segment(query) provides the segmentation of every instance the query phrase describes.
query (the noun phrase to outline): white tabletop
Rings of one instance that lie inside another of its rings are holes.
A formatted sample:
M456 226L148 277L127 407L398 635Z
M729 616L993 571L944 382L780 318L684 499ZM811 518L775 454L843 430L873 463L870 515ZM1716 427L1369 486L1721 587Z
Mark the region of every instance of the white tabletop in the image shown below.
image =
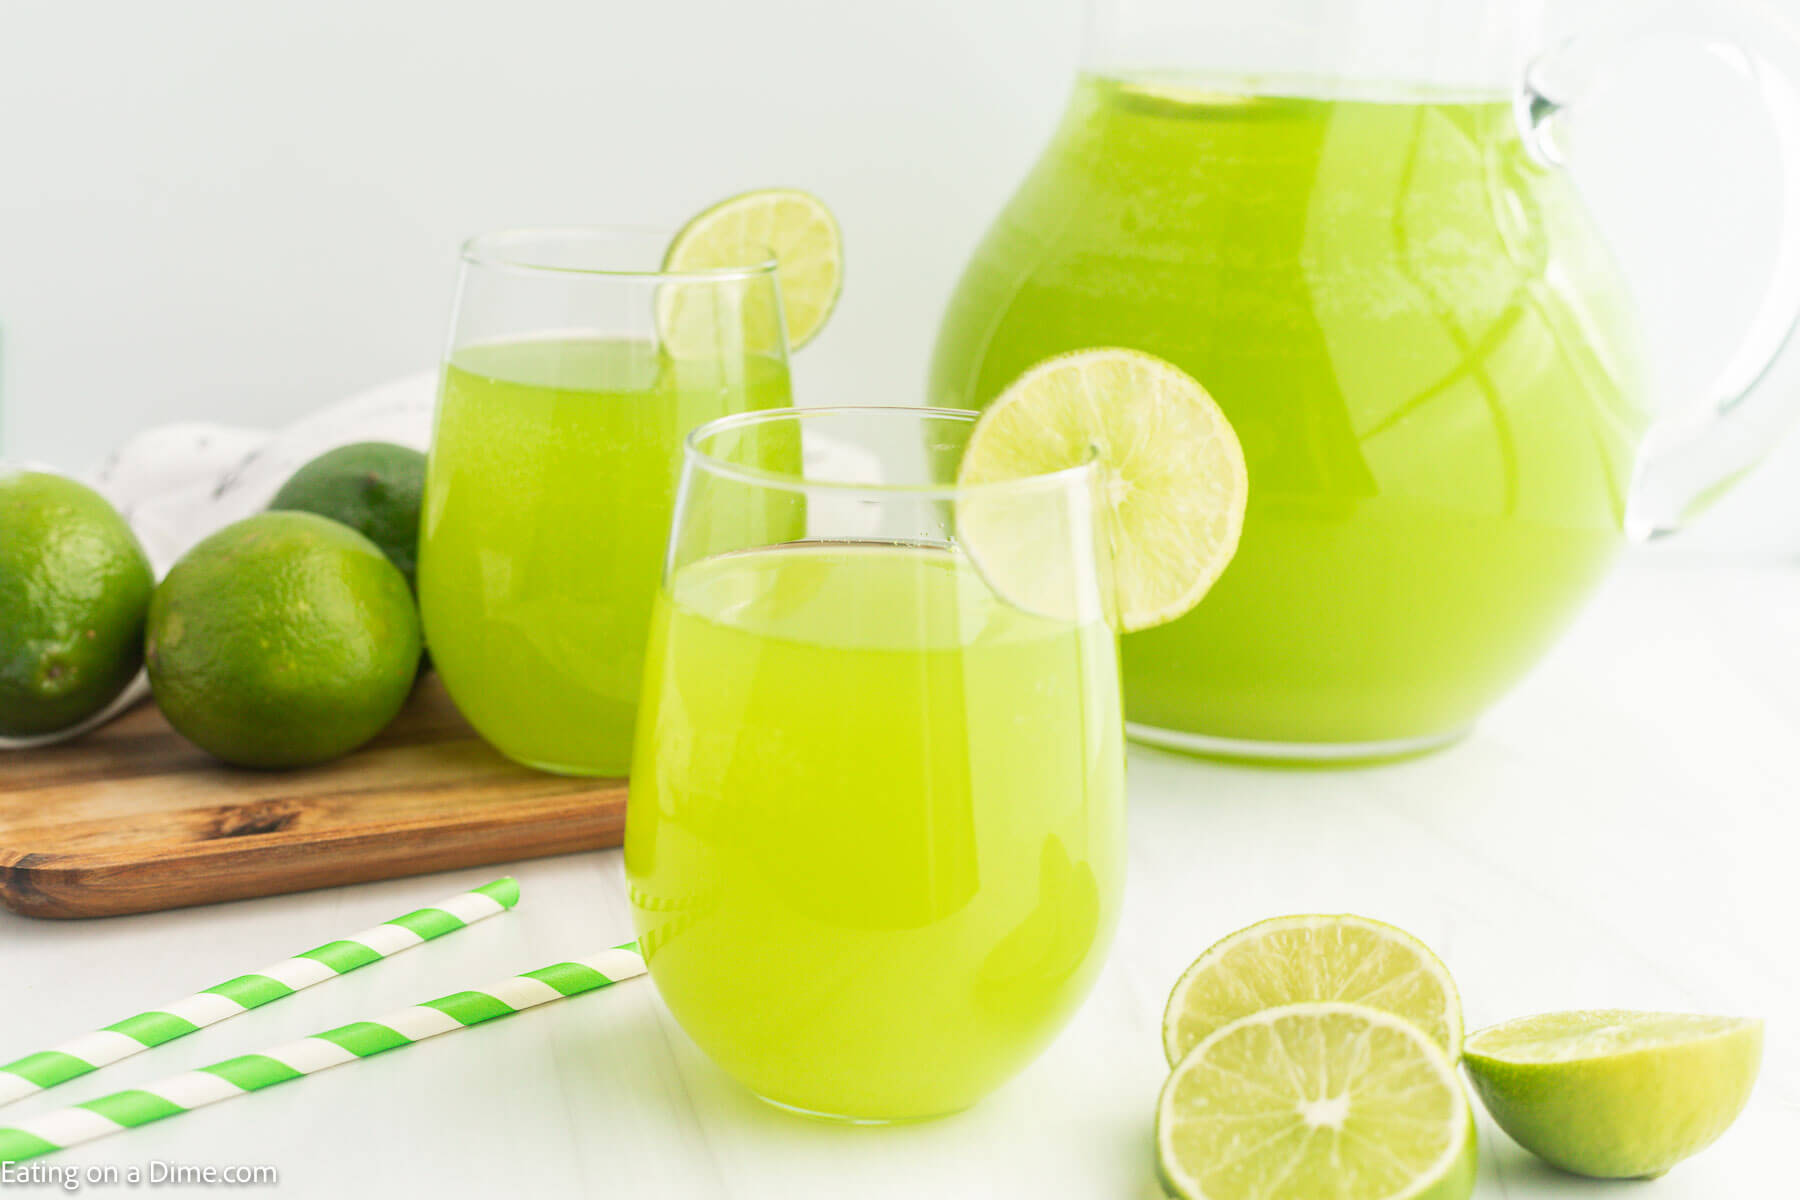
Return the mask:
M1275 772L1206 764L1138 748L1131 759L1132 863L1123 925L1106 970L1075 1022L1035 1065L968 1115L894 1129L840 1129L765 1108L712 1068L671 1021L644 979L38 1160L52 1165L274 1165L282 1194L341 1198L547 1196L904 1200L1154 1196L1151 1112L1164 1072L1157 1032L1164 993L1184 965L1215 938L1255 919L1287 912L1352 910L1396 922L1430 941L1460 980L1471 1027L1534 1011L1593 1006L1687 1009L1770 1017L1768 1060L1752 1108L1714 1149L1632 1194L1645 1200L1754 1200L1793 1192L1792 1156L1800 1138L1800 864L1800 568L1634 565L1624 568L1553 656L1465 744L1420 763L1348 772ZM84 923L38 923L0 913L0 1062L502 874L488 869L197 910ZM13 1120L605 946L630 936L619 854L612 850L515 865L525 896L518 910L0 1112ZM1595 1187L1540 1167L1484 1120L1480 1197L1593 1197Z

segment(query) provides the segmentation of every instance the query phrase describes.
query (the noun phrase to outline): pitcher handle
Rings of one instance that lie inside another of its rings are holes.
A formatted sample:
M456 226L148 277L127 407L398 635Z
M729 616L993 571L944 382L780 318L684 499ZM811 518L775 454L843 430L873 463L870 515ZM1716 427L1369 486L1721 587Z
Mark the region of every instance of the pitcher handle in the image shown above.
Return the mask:
M1565 165L1568 116L1586 91L1627 51L1652 38L1677 37L1732 69L1758 97L1772 120L1783 187L1780 222L1772 241L1775 271L1752 324L1719 378L1697 403L1660 418L1647 435L1640 453L1626 514L1627 533L1642 541L1677 531L1758 463L1800 412L1800 35L1778 13L1744 2L1673 0L1653 5L1626 24L1575 39L1537 59L1528 70L1518 102L1519 119L1530 148L1547 166Z

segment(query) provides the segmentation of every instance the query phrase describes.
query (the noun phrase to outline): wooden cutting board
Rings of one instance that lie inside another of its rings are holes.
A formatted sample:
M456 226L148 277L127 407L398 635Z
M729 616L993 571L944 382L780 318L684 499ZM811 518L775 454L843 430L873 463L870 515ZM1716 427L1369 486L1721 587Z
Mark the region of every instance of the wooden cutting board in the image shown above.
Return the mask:
M254 897L612 846L622 841L626 796L625 781L562 778L519 767L485 745L458 714L435 676L428 676L393 725L375 742L339 762L295 772L249 771L220 764L177 735L150 703L82 739L50 748L0 753L0 904L28 917L71 918L127 914Z

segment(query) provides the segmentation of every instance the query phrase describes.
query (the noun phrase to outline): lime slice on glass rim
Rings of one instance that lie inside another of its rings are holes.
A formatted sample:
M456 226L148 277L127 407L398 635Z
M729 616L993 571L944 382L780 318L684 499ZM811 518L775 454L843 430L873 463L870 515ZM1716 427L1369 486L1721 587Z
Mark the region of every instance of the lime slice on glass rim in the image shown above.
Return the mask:
M716 204L691 220L676 234L664 256L664 270L672 273L705 271L752 266L774 259L790 349L798 349L816 336L830 317L841 291L843 268L842 234L835 218L819 198L798 189L763 189L743 193ZM711 298L705 291L677 283L665 285L658 297L658 322L665 341L680 351L686 345L711 345L711 339L694 332L705 307L709 317ZM749 313L744 322L752 330L772 328L773 312L763 316Z
M1024 609L1059 615L1067 612L1066 574L1054 565L1060 557L1000 489L981 489L980 485L1044 475L1096 462L1100 471L1099 518L1113 572L1112 615L1119 629L1129 633L1166 623L1194 609L1229 564L1241 534L1249 486L1243 452L1230 423L1202 385L1171 364L1137 350L1102 348L1061 355L1029 369L986 409L967 440L959 471L958 531L964 548L998 593Z
M1168 1189L1185 1200L1465 1200L1473 1191L1477 1166L1476 1134L1470 1108L1451 1057L1414 1025L1382 1010L1344 1003L1307 1003L1267 1009L1218 1028L1186 1054L1170 1077L1159 1099L1156 1134L1160 1172Z
M1375 1008L1412 1023L1453 1060L1461 1051L1463 1026L1459 995L1447 968L1427 946L1402 930L1367 918L1351 915L1297 915L1266 920L1232 934L1212 946L1186 970L1173 989L1164 1013L1163 1038L1166 1057L1172 1065L1219 1027L1266 1008L1310 1001L1345 1001Z
M1468 1038L1463 1063L1495 1122L1523 1147L1564 1171L1600 1178L1657 1177L1720 1137L1746 1106L1760 1069L1764 1024L1757 1020L1681 1014L1599 1010L1548 1014L1515 1020L1479 1031Z

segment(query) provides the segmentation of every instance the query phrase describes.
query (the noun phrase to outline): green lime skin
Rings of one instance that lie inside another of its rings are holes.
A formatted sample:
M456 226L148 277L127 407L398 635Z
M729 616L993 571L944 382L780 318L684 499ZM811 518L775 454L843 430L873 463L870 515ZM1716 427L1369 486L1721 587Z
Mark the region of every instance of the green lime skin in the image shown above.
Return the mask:
M101 711L123 692L142 666L145 619L155 581L148 559L126 522L102 496L78 482L46 473L0 471L0 736L25 737L64 731Z
M391 443L370 442L348 445L329 451L301 467L281 488L268 506L270 510L308 512L335 520L359 532L380 548L416 591L417 554L427 457L418 451Z
M289 768L322 763L351 752L378 734L399 712L414 685L421 649L420 619L407 580L372 541L338 522L307 512L267 512L243 520L205 539L180 561L156 590L150 606L146 656L152 692L172 726L203 749L228 763L256 768Z
M1558 1061L1522 1061L1484 1054L1479 1048L1465 1050L1464 1064L1475 1090L1497 1124L1522 1147L1554 1166L1573 1174L1602 1179L1655 1178L1713 1143L1731 1126L1748 1102L1761 1066L1764 1031L1760 1022L1741 1022L1734 1028L1679 1044L1627 1049L1599 1056Z

